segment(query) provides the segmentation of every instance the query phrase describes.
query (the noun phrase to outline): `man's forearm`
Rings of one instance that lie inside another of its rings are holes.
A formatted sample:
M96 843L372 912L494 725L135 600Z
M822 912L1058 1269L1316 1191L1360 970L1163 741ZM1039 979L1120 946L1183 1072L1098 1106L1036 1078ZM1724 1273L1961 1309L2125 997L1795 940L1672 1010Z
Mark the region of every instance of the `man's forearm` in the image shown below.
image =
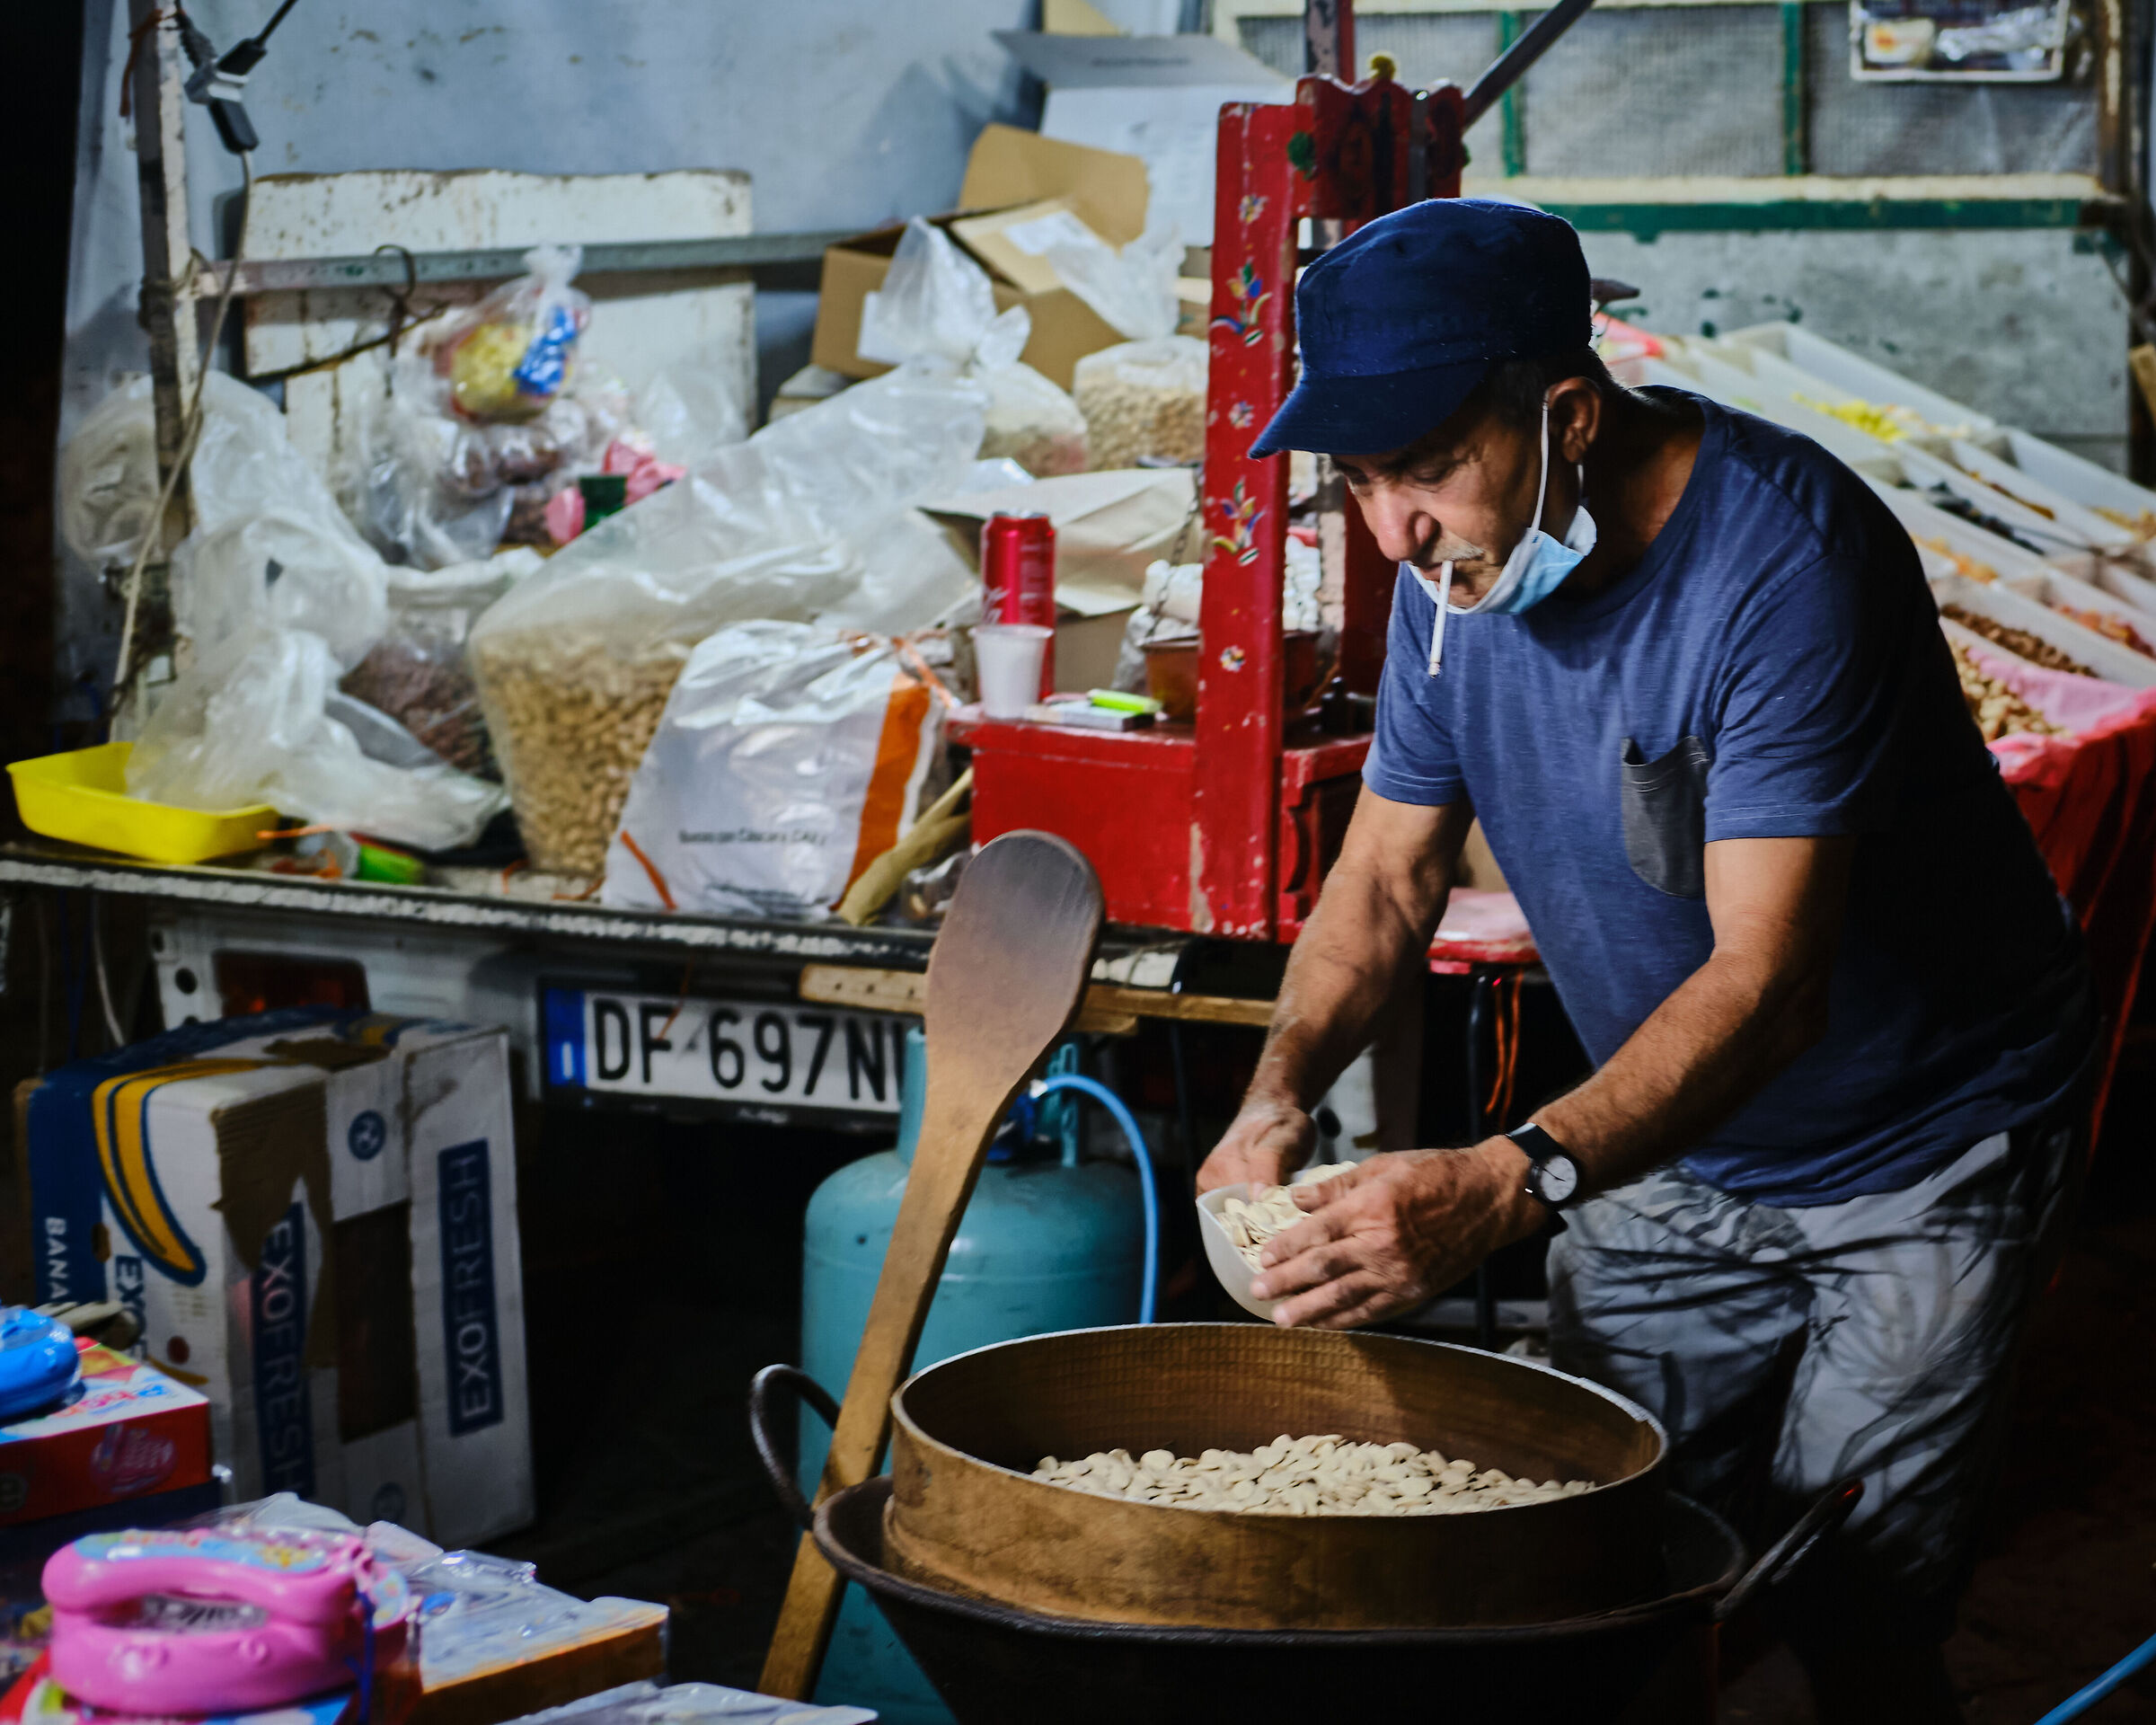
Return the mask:
M1397 921L1353 916L1328 897L1298 939L1281 986L1277 1006L1249 1092L1250 1099L1282 1101L1298 1109L1309 1109L1372 1039L1379 1013L1398 991L1411 936Z
M1449 892L1453 863L1447 856L1407 890L1363 872L1336 870L1291 953L1272 1023L1249 1093L1250 1099L1279 1101L1299 1109L1310 1108L1372 1039L1377 1019L1425 952Z

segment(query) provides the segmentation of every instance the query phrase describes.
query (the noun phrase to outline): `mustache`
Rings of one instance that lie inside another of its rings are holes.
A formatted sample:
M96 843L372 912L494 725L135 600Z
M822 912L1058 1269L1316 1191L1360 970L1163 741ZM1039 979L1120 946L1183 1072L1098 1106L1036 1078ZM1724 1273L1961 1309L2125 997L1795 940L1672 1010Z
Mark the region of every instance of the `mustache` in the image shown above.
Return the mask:
M1445 563L1450 562L1454 567L1455 574L1470 573L1499 566L1499 562L1479 547L1471 545L1458 549L1418 551L1409 559L1411 565L1424 573L1433 574Z
M1482 546L1441 529L1432 539L1416 548L1408 561L1417 569L1433 572L1445 562L1453 562L1458 573L1498 562Z

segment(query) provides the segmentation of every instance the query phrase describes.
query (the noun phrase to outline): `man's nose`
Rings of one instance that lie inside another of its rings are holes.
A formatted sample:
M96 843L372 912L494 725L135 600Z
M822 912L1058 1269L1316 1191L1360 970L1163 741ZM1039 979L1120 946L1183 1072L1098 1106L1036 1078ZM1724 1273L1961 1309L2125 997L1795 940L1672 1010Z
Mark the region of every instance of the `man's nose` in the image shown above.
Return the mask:
M1427 541L1435 536L1436 526L1426 513L1391 488L1377 488L1356 498L1367 525L1383 555L1392 562L1411 562Z

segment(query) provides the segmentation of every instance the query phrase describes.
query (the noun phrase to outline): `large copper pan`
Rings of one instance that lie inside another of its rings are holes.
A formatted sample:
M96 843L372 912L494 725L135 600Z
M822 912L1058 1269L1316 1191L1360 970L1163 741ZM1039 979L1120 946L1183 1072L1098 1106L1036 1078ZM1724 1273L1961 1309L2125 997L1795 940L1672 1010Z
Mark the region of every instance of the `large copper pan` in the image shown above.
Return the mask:
M1244 1324L1189 1324L1081 1331L995 1345L921 1371L896 1394L884 1561L898 1576L1040 1613L1092 1621L1243 1629L1367 1629L1534 1623L1630 1606L1664 1592L1662 1429L1648 1413L1611 1392L1536 1364L1459 1347L1393 1337ZM1591 1479L1599 1489L1577 1497L1468 1514L1401 1517L1291 1516L1193 1510L1091 1495L1030 1478L1038 1459L1109 1449L1250 1449L1285 1433L1413 1444L1538 1480Z

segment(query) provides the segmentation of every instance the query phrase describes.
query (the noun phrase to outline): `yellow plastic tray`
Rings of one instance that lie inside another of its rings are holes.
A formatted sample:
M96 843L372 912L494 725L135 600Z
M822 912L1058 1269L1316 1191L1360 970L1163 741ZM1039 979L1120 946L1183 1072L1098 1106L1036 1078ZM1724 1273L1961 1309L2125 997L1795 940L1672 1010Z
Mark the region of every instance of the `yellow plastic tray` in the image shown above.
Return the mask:
M20 818L31 831L47 836L162 862L190 863L259 847L258 833L277 825L278 812L265 804L215 813L137 800L126 795L126 767L133 745L121 741L9 764Z

